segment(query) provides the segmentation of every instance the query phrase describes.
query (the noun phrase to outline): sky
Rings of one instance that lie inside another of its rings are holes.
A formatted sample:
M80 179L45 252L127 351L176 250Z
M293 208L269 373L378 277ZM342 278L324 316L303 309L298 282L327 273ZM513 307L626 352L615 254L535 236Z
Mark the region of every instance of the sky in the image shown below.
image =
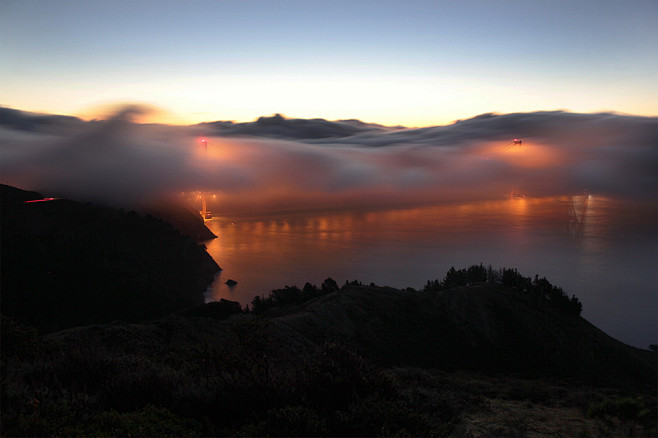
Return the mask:
M88 119L105 116L110 105L138 103L158 108L149 120L173 125L218 120L248 121L277 112L295 118L357 119L386 125L427 126L446 124L487 112L503 113L561 109L574 112L610 111L639 115L658 116L658 4L655 0L445 1L299 1L203 0L187 1L1 0L0 5L0 105L27 111L73 115Z

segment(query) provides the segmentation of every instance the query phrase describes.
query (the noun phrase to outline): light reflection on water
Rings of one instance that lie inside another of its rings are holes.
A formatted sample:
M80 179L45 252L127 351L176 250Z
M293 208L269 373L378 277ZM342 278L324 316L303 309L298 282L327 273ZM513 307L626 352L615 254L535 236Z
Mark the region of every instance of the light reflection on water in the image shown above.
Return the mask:
M218 217L206 223L219 238L206 243L209 252L224 270L209 290L210 299L225 298L247 304L255 296L286 285L303 286L307 281L318 285L331 276L340 284L356 279L362 282L401 288L407 287L422 288L427 280L441 278L452 265L458 268L480 263L497 267L516 267L525 276L542 275L571 294L576 294L584 305L583 316L615 338L644 348L656 342L656 208L624 200L615 200L584 194L579 196L554 198L509 198L504 200L381 211L289 214L242 218ZM233 289L224 284L229 278L239 282Z

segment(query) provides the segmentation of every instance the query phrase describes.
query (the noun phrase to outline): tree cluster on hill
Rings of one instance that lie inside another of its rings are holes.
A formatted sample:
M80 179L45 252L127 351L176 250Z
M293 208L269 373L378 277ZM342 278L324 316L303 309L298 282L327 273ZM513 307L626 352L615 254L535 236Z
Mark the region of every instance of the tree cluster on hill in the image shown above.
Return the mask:
M481 264L457 270L453 267L448 270L443 280L428 280L422 291L429 292L436 292L458 287L480 284L496 284L524 291L547 300L555 307L571 315L578 316L582 313L582 304L575 295L570 298L562 289L552 284L545 278L537 275L533 278L525 277L518 272L516 268L505 268L495 269L490 265L485 267ZM251 311L260 314L271 308L293 304L300 304L316 297L331 293L341 289L333 278L327 278L319 288L315 285L308 283L301 289L296 286L285 286L279 289L272 290L268 296L256 296L251 302ZM342 288L364 286L355 279L352 283L346 281Z
M525 277L518 272L516 268L505 268L495 269L490 265L486 267L481 264L457 270L452 266L443 279L427 281L423 291L440 291L456 287L485 283L498 284L527 292L536 296L544 298L554 306L571 315L579 316L582 311L582 304L575 295L570 298L562 289L552 284L545 278L537 275L533 278Z
M329 294L340 289L336 281L331 278L327 278L322 284L320 288L312 284L307 282L301 291L297 286L284 286L284 288L272 290L267 298L260 296L256 296L251 302L251 311L257 314L262 313L268 309L279 306L283 306L291 304L299 304L320 296Z

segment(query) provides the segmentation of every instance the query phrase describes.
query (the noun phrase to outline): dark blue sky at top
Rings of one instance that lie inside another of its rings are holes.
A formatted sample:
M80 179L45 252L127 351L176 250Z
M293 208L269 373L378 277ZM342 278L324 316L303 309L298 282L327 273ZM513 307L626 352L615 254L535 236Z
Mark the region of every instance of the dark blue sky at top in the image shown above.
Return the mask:
M327 84L328 94L340 92L333 79L371 84L373 94L384 92L391 84L376 85L382 77L405 84L419 79L423 84L409 93L421 93L432 83L426 94L482 86L482 90L444 102L463 112L473 107L473 113L453 115L457 118L485 111L488 99L476 103L477 94L491 95L490 101L497 102L506 90L527 96L529 102L487 110L521 110L552 109L561 105L550 97L565 89L584 93L572 102L565 98L564 108L578 110L607 109L654 115L657 108L646 103L646 93L655 83L658 5L655 1L431 1L156 1L4 1L0 7L1 49L0 74L10 92L0 104L53 111L60 95L62 112L82 111L86 106L111 100L106 87L116 87L116 99L144 100L177 111L187 111L184 106L200 99L201 89L191 89L176 98L167 95L173 84L216 83L257 75L260 86L272 75L272 87L285 87L281 76ZM437 119L453 117L435 109L431 101L418 103L418 98L411 103L401 100L396 113L403 117L405 107L435 111ZM268 111L268 106L259 107L259 96L243 96L239 110ZM150 82L153 88L143 95L125 84ZM215 90L218 101L236 99L223 88ZM304 117L311 107L298 97L297 108ZM54 91L58 86L73 94L73 103ZM313 111L322 112L323 92L319 92ZM74 84L100 100L78 96ZM40 88L51 103L37 100ZM610 92L609 106L600 92ZM336 103L327 105L327 110L336 111Z

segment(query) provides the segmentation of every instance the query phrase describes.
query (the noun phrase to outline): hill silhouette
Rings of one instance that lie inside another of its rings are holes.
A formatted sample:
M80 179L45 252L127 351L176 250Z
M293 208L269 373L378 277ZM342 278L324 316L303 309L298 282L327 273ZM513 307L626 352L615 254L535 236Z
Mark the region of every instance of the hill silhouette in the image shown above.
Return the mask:
M5 107L0 107L0 127L5 127L11 129L34 132L37 131L45 131L78 128L84 125L84 121L76 117L59 115L32 113Z
M297 119L287 118L278 113L270 117L260 117L254 122L235 123L228 121L221 121L201 123L199 126L215 134L231 136L260 136L287 139L332 139L348 137L364 133L380 133L391 129L381 125L368 123L357 120L348 120L330 121L323 119Z
M171 196L162 198L152 202L144 207L144 211L173 225L179 231L183 234L187 235L195 241L200 242L209 240L218 237L205 226L204 221L199 214L190 204L180 197Z
M532 377L548 377L571 378L588 384L642 387L656 387L656 372L655 355L624 344L610 337L584 319L552 306L547 300L510 287L481 284L439 291L409 291L382 287L350 285L339 291L302 304L271 309L265 312L275 326L286 332L289 337L298 339L298 345L338 342L353 346L365 357L387 366L411 366L435 368L451 371L468 370L490 373L510 373Z
M519 290L481 285L426 292L347 284L342 289L296 304L271 307L261 316L244 312L236 302L211 303L163 319L135 324L117 322L69 329L41 337L3 317L3 375L3 434L44 436L65 431L68 435L239 436L515 436L652 436L655 432L656 354L619 343L583 320ZM36 394L27 404L25 394Z
M2 313L47 332L87 324L116 320L137 321L157 317L203 302L203 292L219 268L205 250L188 237L180 234L173 226L155 217L61 199L42 202L25 202L43 197L37 193L24 191L3 185L1 189L2 277Z

